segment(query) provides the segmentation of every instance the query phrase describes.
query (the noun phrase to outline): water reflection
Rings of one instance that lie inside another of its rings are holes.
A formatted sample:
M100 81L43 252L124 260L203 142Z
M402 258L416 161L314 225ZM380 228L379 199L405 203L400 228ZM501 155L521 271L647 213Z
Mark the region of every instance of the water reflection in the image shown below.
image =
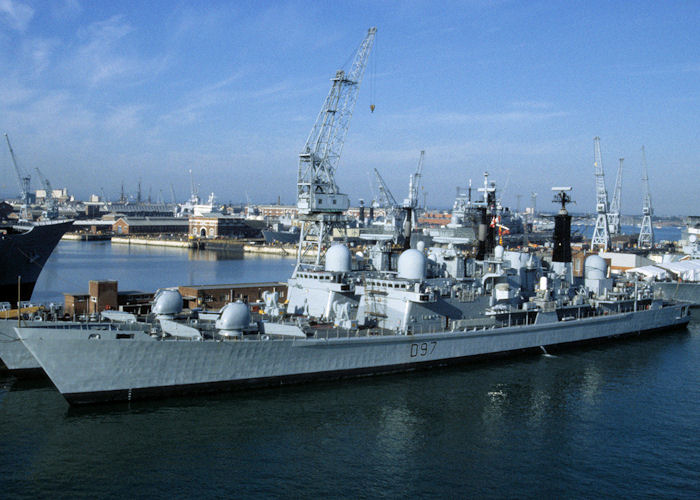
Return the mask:
M214 251L202 251L196 252L178 248L125 245L112 245L107 242L91 242L61 241L49 259L38 280L33 297L36 302L63 302L63 292L74 292L87 291L88 281L98 279L118 280L120 290L134 290L153 291L162 287L202 284L236 283L270 281L285 281L291 275L295 259L275 256L249 256L233 259L218 256Z
M0 481L4 496L22 495L40 497L59 491L68 496L87 496L98 491L105 496L127 496L137 489L142 496L224 496L235 490L237 496L340 496L345 497L408 496L522 496L595 497L647 496L651 490L669 497L687 496L693 489L692 472L700 467L700 423L697 418L700 401L697 366L700 356L700 330L695 322L689 331L620 341L560 352L554 358L542 355L505 359L434 371L225 394L96 407L70 408L48 383L6 389L9 379L0 379L0 469L12 472L11 480Z
M223 251L225 250L217 251L193 249L188 249L188 260L220 261L218 260L230 260L243 259L244 255L239 251Z

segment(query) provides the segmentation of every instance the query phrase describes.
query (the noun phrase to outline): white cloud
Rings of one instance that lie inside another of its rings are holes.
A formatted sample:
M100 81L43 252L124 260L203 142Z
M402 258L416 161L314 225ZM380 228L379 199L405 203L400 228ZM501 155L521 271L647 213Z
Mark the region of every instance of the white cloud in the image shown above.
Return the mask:
M27 27L34 15L34 9L30 6L23 3L10 0L0 0L0 18L5 24L9 25L12 29L23 32Z
M458 113L450 112L433 114L425 117L426 121L435 123L454 124L477 123L529 123L538 122L555 118L559 118L568 115L563 112L548 112L528 111L524 110L522 111L511 111L492 113Z
M113 81L126 82L130 84L138 84L153 78L167 65L168 59L164 56L145 59L138 53L138 49L134 47L131 35L136 31L120 14L106 20L93 23L78 32L78 38L82 43L75 50L68 67L70 73L91 86L102 85Z
M242 90L238 87L234 88L233 84L239 81L245 76L245 72L241 71L223 80L191 92L186 98L187 104L160 117L160 122L168 124L176 123L182 125L188 124L201 119L204 112L214 107L230 104L236 102L254 102L262 100L270 101L280 96L285 99L289 99L293 91L290 91L291 85L285 82L278 82L268 86L251 90Z
M0 110L6 112L6 108L22 104L30 100L34 95L34 91L17 81L5 79L0 79L0 94L2 97L2 105L0 106Z
M143 125L141 115L144 110L144 106L134 105L127 105L114 108L105 118L103 125L107 133L112 136L130 133L136 130L141 130Z
M83 12L83 8L78 0L64 0L60 1L55 1L51 2L52 6L52 13L55 18L61 20L67 20L76 18Z
M122 16L115 16L107 20L94 23L79 32L79 37L85 39L86 43L78 49L75 59L76 69L82 73L84 77L90 84L94 85L104 80L126 75L136 70L136 65L134 61L120 54L120 43L133 29L124 20Z
M31 68L31 72L36 76L44 72L49 68L52 56L58 44L57 40L38 38L27 40L24 45L24 50L27 55L28 62L27 66Z

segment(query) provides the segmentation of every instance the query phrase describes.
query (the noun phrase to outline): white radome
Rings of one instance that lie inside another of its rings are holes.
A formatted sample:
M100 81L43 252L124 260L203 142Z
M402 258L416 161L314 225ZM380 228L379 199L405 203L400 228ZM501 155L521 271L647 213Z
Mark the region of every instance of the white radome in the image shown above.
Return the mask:
M351 252L344 244L334 244L327 250L325 258L325 270L332 272L351 272Z
M155 294L154 301L152 308L152 312L158 315L172 315L180 313L182 311L183 301L181 294L177 290L169 289L161 289Z
M215 325L217 329L227 331L242 331L250 325L251 318L248 306L241 301L226 304L220 313L219 319L217 319Z
M605 279L607 276L607 264L605 260L598 255L589 255L585 260L584 266L586 279Z
M398 277L406 279L423 279L426 275L426 258L423 253L415 249L408 249L401 254L398 261Z

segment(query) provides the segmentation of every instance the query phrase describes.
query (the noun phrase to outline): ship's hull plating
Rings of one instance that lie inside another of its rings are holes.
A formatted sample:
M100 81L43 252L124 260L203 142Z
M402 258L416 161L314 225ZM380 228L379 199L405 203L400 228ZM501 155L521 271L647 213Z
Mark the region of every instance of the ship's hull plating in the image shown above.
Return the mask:
M510 353L545 347L587 342L606 338L685 326L689 320L685 305L547 324L431 334L290 340L209 341L107 340L88 340L83 336L52 335L50 329L21 329L20 336L59 390L71 404L146 398L165 394L210 391L245 386L266 386L310 380L324 380L345 377L413 370L438 365L445 365L490 355Z
M674 300L690 302L696 307L700 307L700 283L696 282L683 282L679 283L669 282L658 282L654 283L654 288L661 290L663 297L669 300Z
M21 373L25 372L29 374L33 372L41 372L42 370L39 363L20 340L17 335L15 328L17 325L17 320L0 320L0 360L4 364L6 369L13 372ZM29 321L31 322L23 321L22 326L33 326L37 322Z
M0 266L0 302L9 302L16 306L18 295L18 277L21 277L20 292L20 300L25 301L30 300L37 280L44 265L65 232L71 228L73 221L65 221L63 222L37 223L32 225L30 229L22 233L13 233L0 236L0 258L3 262Z

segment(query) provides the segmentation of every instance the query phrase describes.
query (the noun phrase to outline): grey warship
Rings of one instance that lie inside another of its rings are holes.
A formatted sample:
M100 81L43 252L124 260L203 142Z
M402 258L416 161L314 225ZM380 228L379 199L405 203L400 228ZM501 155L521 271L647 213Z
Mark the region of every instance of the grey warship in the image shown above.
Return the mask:
M275 293L266 294L263 315L253 318L247 303L228 303L212 322L182 312L182 296L175 290L161 290L154 299L153 318L144 329L91 331L77 328L17 327L17 335L70 404L133 400L171 394L213 391L409 371L464 362L483 357L534 351L605 339L685 327L689 321L689 306L659 299L643 282L614 282L608 275L606 262L596 254L586 258L584 279L574 279L571 262L570 231L571 219L566 210L570 188L554 188L562 209L555 218L552 264L543 263L531 253L507 251L496 243L490 223L497 214L497 204L483 203L480 207L476 257L465 256L451 248L410 248L410 229L401 248L379 243L369 251L369 258L360 264L344 243L332 242L333 231L345 227L349 197L341 192L333 177L376 29L371 28L360 46L349 73L339 70L332 80L332 87L298 160L297 205L301 220L296 267L288 283L288 302L281 305ZM484 192L485 202L492 193L488 185Z
M549 270L535 274L531 259L517 267L523 259L497 245L493 255L485 260L477 280L428 277L429 263L421 251L409 248L400 254L397 271L351 271L351 254L343 244L335 244L326 252L324 265L321 269L297 268L289 283L289 301L286 312L273 293L265 297L265 319L253 322L247 304L229 303L214 322L178 321L183 301L175 289L159 292L153 307L157 317L150 329L89 331L73 328L17 328L17 334L70 404L140 399L171 394L214 391L407 371L464 362L483 357L549 349L627 335L635 335L684 327L689 321L689 305L668 302L655 297L650 287L636 283L612 283L602 258L594 255L587 258L585 286L572 287L570 253L565 231L571 220L564 210L555 220L555 255Z
M16 305L18 298L18 279L20 284L19 301L30 301L37 280L46 262L63 235L72 228L73 220L67 221L25 222L14 224L7 223L0 226L0 257L2 261L0 268L0 302L8 302Z

